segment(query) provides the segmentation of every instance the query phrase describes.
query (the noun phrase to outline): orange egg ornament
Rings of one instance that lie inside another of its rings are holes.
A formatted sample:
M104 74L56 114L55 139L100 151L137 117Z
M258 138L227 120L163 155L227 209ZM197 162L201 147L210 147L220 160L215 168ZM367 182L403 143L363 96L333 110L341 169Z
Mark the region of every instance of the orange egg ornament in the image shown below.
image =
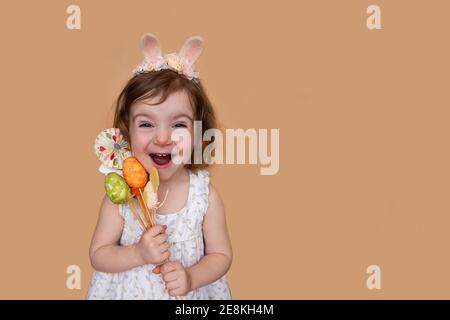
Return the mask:
M132 188L143 188L146 186L148 179L148 174L146 170L138 160L134 157L127 157L123 162L123 174L124 178L128 185Z

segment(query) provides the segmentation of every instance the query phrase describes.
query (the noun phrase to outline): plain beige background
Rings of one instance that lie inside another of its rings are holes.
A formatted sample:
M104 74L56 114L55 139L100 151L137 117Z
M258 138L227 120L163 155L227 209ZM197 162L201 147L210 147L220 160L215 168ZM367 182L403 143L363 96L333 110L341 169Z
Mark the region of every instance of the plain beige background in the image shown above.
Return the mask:
M100 131L111 126L113 103L134 67L143 59L137 43L145 31L157 35L165 52L176 51L188 36L199 35L205 39L205 49L197 65L223 127L231 128L280 128L280 170L276 176L261 176L257 165L216 166L212 171L212 180L224 199L234 252L234 261L228 275L234 298L290 299L319 298L450 298L449 217L450 168L449 135L449 1L367 1L363 0L319 1L80 1L17 1L4 4L0 14L2 114L0 258L0 298L45 298L80 299L85 297L92 271L88 256L88 249L103 191L103 176L97 171L99 164L93 150L94 139ZM369 31L366 26L366 10L369 4L380 4L383 30ZM80 265L82 272L82 290L66 290L66 267L72 264ZM382 289L371 291L366 288L366 267L372 264L380 265L382 273ZM81 30L68 30L65 25L67 7L73 2L81 7Z

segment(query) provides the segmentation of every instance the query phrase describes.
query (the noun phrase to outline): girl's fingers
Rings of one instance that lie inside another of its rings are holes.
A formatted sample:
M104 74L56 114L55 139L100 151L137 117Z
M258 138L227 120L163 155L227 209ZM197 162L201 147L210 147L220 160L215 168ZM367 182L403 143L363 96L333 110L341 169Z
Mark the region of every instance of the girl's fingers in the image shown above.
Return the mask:
M170 255L170 251L168 250L166 250L166 251L162 253L163 260L165 260L165 261L169 259Z
M167 283L177 280L177 278L178 278L176 273L175 272L171 272L169 273L168 273L164 275L163 276L163 280Z
M160 274L161 273L160 269L161 265L156 266L155 268L153 268L152 272L156 274Z
M160 244L167 243L167 238L168 238L166 234L160 234L156 236L155 235L154 239L156 243Z
M175 288L177 289L168 290L169 295L177 297L178 298L183 298L179 296L182 294L181 293L181 292L180 288Z
M167 263L162 263L154 267L152 270L153 273L158 274L162 273L162 266L167 264L171 262L165 262ZM165 250L167 251L162 252L163 257L166 261L168 259L170 255L170 251L169 250ZM166 271L169 272L171 271Z
M165 242L161 244L160 243L159 249L162 251L160 252L164 252L168 250L170 245L166 242Z
M166 231L167 227L168 226L162 225L155 225L146 232L147 233L152 237L157 237L160 233L164 233Z
M168 263L164 263L161 267L161 272L162 274L166 274L172 271L176 270L175 266L173 262L166 262Z
M178 283L176 282L178 281L173 281L169 282L166 282L166 287L168 290L172 290L177 289L180 287Z

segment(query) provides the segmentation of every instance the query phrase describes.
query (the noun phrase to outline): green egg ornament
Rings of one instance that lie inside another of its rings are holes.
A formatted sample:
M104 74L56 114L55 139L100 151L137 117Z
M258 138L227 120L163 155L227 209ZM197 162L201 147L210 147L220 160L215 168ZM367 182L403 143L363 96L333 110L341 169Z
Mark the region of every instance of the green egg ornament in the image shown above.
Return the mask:
M129 187L122 176L114 172L109 172L105 177L104 184L106 193L109 198L113 203L118 204L123 204L128 202L132 196Z

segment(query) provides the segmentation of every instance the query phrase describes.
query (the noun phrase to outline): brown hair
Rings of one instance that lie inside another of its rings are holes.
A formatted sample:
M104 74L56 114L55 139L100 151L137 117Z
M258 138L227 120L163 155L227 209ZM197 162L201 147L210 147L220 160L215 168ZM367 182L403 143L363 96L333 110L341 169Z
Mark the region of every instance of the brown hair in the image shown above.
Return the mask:
M119 129L127 142L131 144L131 140L129 128L130 122L130 113L132 105L136 102L161 95L160 99L156 104L163 103L171 93L184 89L187 93L194 110L194 120L202 121L202 136L205 131L216 126L216 119L212 105L200 81L195 82L190 80L174 71L169 69L165 69L158 71L153 71L136 75L128 81L117 99L113 126ZM204 168L208 166L206 163L194 164L192 155L190 164L185 165L188 169L195 170ZM207 143L202 142L202 154Z

